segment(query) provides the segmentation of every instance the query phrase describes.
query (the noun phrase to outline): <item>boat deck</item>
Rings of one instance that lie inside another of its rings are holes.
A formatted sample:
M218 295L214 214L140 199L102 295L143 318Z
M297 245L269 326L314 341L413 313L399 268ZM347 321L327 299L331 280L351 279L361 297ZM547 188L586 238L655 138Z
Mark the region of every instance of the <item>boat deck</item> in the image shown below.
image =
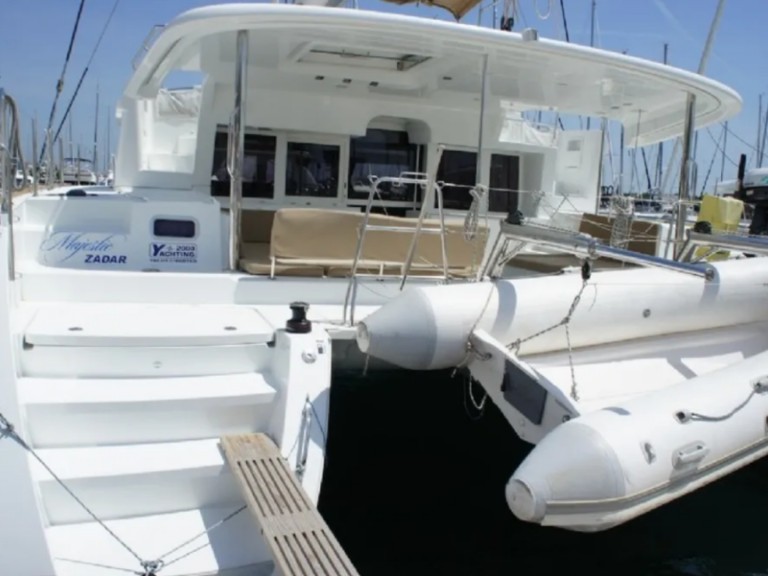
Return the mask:
M298 482L275 444L264 434L253 434L229 436L222 438L224 453L250 511L257 523L281 573L286 576L300 575L357 576L358 573L331 531Z

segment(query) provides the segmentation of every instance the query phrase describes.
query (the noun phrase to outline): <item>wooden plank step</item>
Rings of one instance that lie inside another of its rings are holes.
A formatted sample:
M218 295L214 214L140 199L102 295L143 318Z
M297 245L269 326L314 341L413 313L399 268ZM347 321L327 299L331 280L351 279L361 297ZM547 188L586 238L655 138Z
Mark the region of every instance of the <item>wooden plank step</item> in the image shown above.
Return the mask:
M276 564L284 576L308 576L312 575L345 576L357 576L358 573L326 523L299 483L273 441L263 433L227 436L221 440L225 456L250 511L260 527L265 540L270 548Z

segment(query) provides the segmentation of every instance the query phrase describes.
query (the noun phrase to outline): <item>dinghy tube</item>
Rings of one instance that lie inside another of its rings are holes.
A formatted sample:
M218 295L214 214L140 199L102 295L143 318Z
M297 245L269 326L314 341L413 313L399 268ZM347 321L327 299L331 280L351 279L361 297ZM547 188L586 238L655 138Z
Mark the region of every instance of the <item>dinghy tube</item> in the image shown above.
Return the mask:
M563 275L426 287L411 287L358 323L356 339L362 352L400 367L413 370L429 370L455 367L466 359L470 334L476 329L484 330L502 343L511 344L562 322L584 282L579 273ZM714 279L708 280L667 270L652 268L599 272L592 275L570 320L570 345L575 348L768 320L768 257L713 263ZM568 349L565 330L552 330L524 343L520 349L520 356Z
M511 511L523 521L587 532L601 531L630 520L724 476L768 454L768 352L763 352L743 361L655 392L580 416L557 427L544 437L513 474L506 487L506 498Z

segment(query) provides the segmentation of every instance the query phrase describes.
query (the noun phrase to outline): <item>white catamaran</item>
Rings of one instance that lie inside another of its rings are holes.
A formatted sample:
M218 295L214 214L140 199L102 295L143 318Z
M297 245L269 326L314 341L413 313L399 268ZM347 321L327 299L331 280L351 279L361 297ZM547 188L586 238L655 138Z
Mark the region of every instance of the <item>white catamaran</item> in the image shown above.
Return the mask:
M212 6L184 13L162 29L140 59L117 110L121 126L113 187L59 188L13 198L6 184L0 230L0 468L3 472L0 508L11 521L0 524L0 572L16 576L112 574L121 569L143 574L261 574L294 562L320 562L326 574L340 571L300 545L290 554L279 547L296 524L265 521L259 493L283 485L305 508L318 499L323 473L332 369L362 364L366 354L399 367L422 369L467 365L524 440L541 443L506 490L512 508L521 518L583 528L610 525L690 489L763 453L765 429L761 374L768 266L762 258L707 264L662 259L667 225L597 216L602 132L562 130L529 122L529 111L584 114L624 123L628 143L646 145L730 118L741 109L738 94L711 79L649 61L522 34L400 15L326 7L254 3ZM562 269L546 259L563 253L617 260L631 269L501 280L523 243L529 246L525 268ZM173 90L164 83L179 69L205 77L195 89ZM278 476L246 476L243 468L268 460ZM744 400L746 408L716 422L704 417L726 413ZM236 453L254 437L247 466ZM527 339L566 316L559 328ZM282 514L288 500L270 493ZM337 549L330 534L320 545Z

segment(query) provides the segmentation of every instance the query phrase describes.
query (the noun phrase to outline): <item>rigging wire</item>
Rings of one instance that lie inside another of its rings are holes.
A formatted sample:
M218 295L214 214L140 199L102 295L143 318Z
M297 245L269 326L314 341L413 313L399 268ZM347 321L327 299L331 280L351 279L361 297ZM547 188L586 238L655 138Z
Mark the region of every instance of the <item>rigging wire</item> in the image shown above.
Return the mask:
M712 134L710 128L706 128L706 132L714 144L718 152L722 154L722 157L725 157L731 165L738 168L738 162L734 161L730 156L726 154L724 149L720 145L719 140L716 140ZM724 127L724 133L728 133L730 131Z
M91 64L103 39L116 10L121 0L115 0L109 15L104 25L87 63L81 75L74 92L69 102L65 113L60 122L52 142L55 142L58 138L74 103L84 79L88 72Z
M717 153L712 155L701 189L701 195L703 195L707 184L714 166L715 161ZM720 149L720 143L723 138L725 134L725 130L724 125L720 135L715 143L716 151ZM710 135L711 138L711 132Z
M564 0L560 0L561 13L562 17L562 21L564 29L565 37L566 42L570 43L570 40L566 14L564 6Z
M728 134L732 136L746 146L753 152L757 153L758 151L755 145L748 142L733 131L733 129L729 126L727 129Z
M79 6L64 62L62 71L56 85L56 91L50 112L46 132L47 135L51 130L53 125L58 100L63 90L66 71L70 60L82 13L84 8L85 0L81 0ZM43 162L46 150L47 137L43 142L39 163Z

